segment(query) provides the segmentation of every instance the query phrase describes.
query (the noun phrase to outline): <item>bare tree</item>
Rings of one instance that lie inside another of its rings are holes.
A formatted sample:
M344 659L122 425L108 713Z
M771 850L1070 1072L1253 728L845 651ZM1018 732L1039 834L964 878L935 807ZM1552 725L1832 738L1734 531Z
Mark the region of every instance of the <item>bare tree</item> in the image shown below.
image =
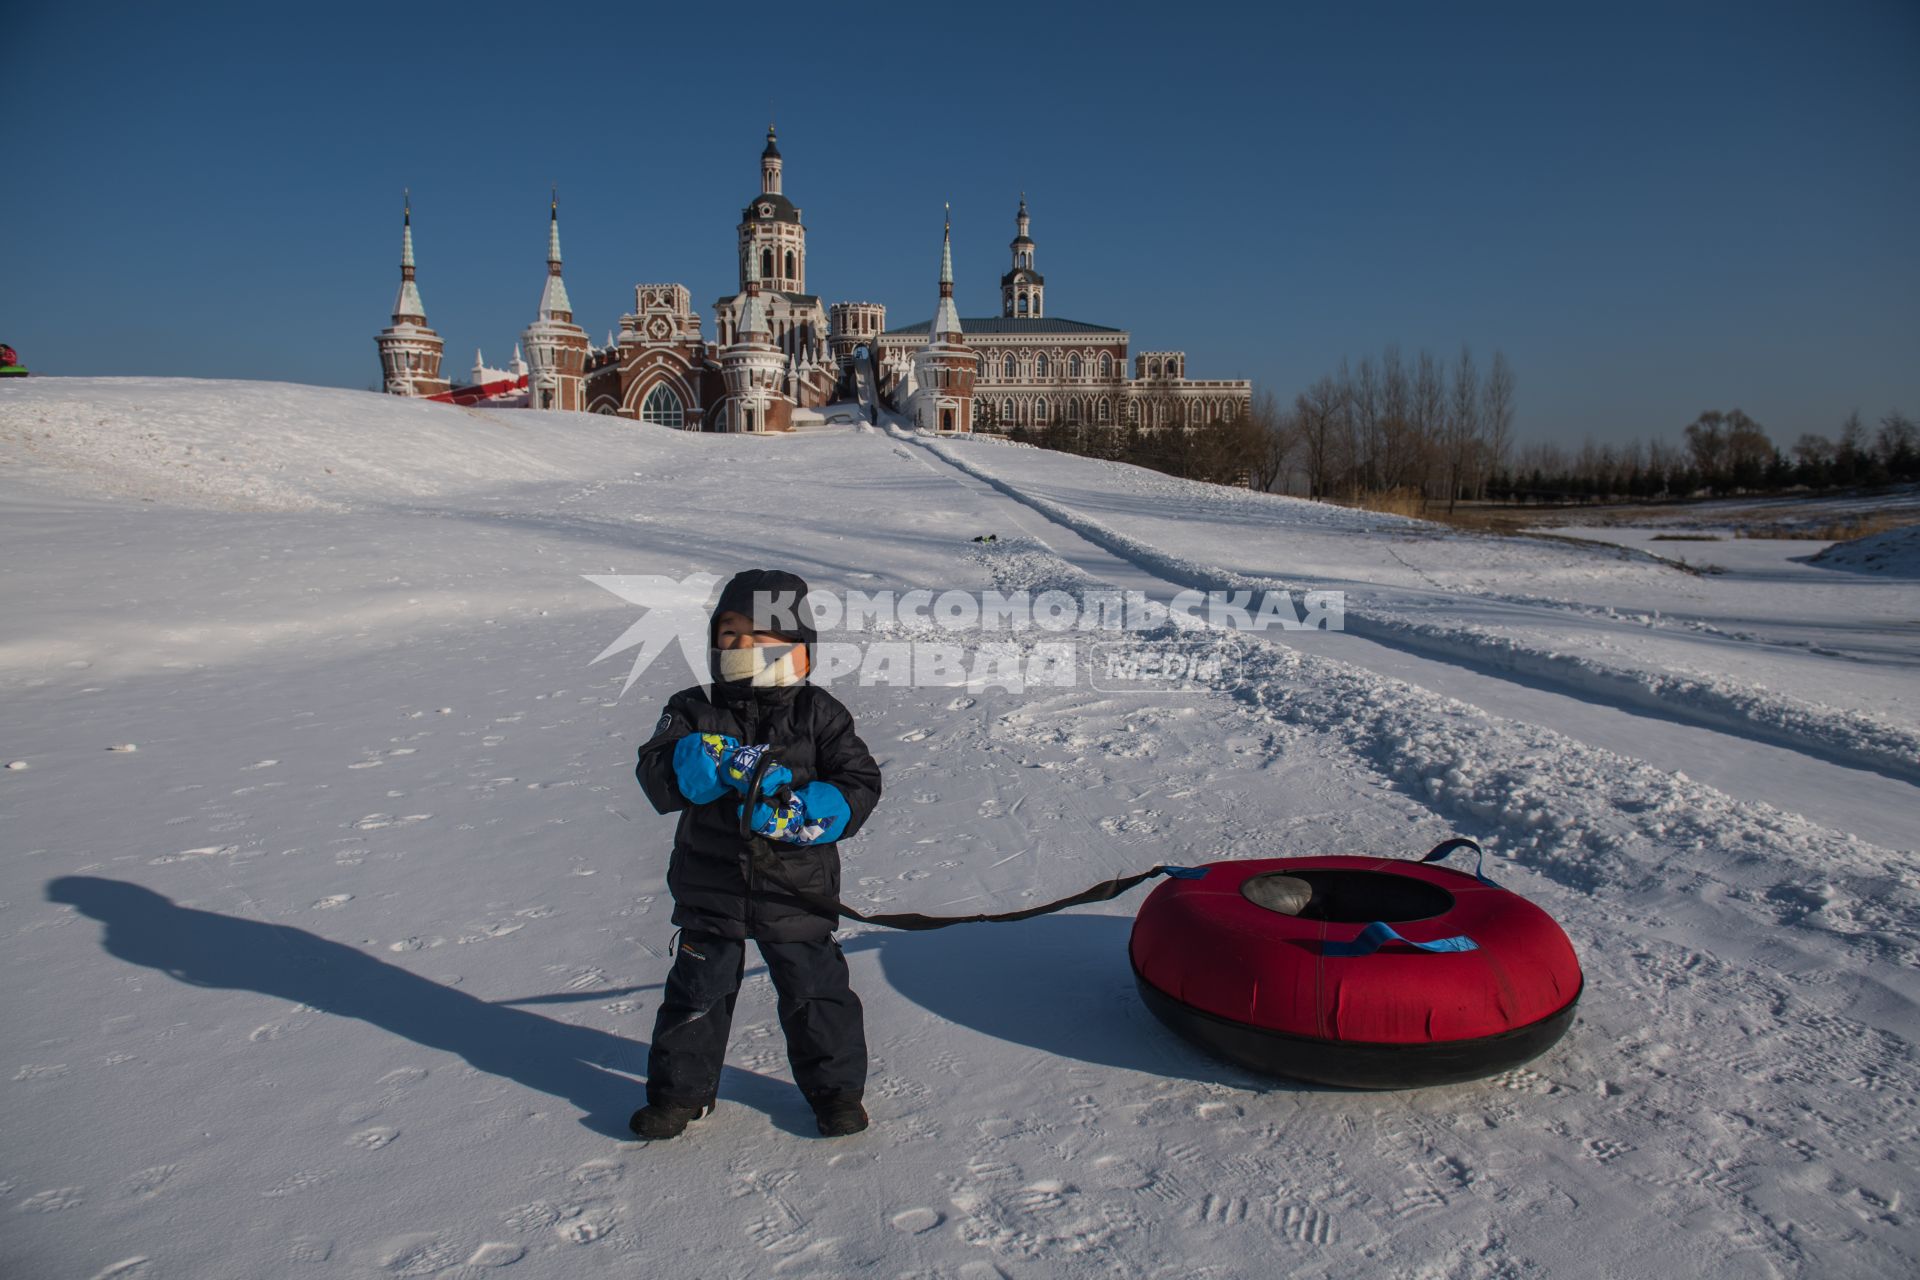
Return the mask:
M1412 390L1408 373L1397 344L1391 344L1383 353L1381 362L1379 411L1373 422L1374 439L1369 449L1373 488L1391 490L1403 483L1408 463L1408 440L1411 433Z
M1477 493L1484 485L1480 388L1478 373L1469 347L1463 345L1455 366L1446 423L1445 446L1448 510L1450 515L1463 485L1471 484Z
M1310 496L1320 498L1329 496L1346 454L1346 438L1349 398L1343 384L1330 377L1322 377L1296 398L1294 413L1308 474Z
M1445 433L1448 403L1445 375L1430 351L1422 350L1416 363L1413 381L1404 473L1427 496L1432 488L1435 474L1443 465L1443 437Z
M1375 488L1379 440L1378 422L1381 412L1381 386L1379 376L1370 358L1363 357L1348 378L1343 360L1342 381L1346 388L1345 397L1352 487Z
M1504 465L1513 442L1515 377L1502 351L1495 350L1481 399L1481 417L1483 438L1490 468L1498 468Z
M1247 450L1247 462L1253 488L1263 492L1270 491L1282 475L1296 446L1297 429L1294 417L1282 411L1273 392L1263 389L1252 401L1244 418L1248 428L1244 433Z

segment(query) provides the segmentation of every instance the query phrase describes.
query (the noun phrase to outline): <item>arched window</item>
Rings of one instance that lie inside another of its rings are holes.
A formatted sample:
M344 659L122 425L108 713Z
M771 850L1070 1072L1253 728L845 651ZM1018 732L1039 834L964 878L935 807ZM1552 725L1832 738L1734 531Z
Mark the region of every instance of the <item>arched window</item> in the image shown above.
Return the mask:
M1018 296L1017 303L1017 311L1018 315L1025 316L1028 312L1028 301L1026 295L1023 293Z
M1080 355L1076 353L1069 357L1069 376L1073 379L1079 379L1083 377L1083 363Z
M1072 424L1078 424L1081 420L1081 406L1078 399L1069 399L1067 406L1067 421Z
M769 248L762 251L760 273L763 282L771 280L774 273L774 262L773 251Z
M1103 396L1097 403L1097 421L1104 423L1110 421L1111 411L1110 400Z
M1049 358L1044 352L1036 357L1036 377L1044 379L1050 375L1050 363Z
M661 382L647 395L642 405L640 418L643 422L681 430L684 426L684 410L681 400L667 384Z
M1001 415L1004 423L1013 423L1015 416L1015 408L1014 401L1010 397L1003 400L1002 404Z
M1034 416L1036 422L1047 422L1049 413L1048 403L1045 398L1036 399Z
M785 274L788 279L792 279L796 277L796 261L794 253L790 250L785 253Z
M1104 380L1112 377L1112 362L1111 357L1107 352L1102 352L1099 361L1099 377Z
M1156 379L1159 375L1159 365L1157 361L1149 362L1147 377Z
M1004 378L1009 381L1015 380L1017 376L1017 366L1015 358L1011 353L1005 356L1003 370Z

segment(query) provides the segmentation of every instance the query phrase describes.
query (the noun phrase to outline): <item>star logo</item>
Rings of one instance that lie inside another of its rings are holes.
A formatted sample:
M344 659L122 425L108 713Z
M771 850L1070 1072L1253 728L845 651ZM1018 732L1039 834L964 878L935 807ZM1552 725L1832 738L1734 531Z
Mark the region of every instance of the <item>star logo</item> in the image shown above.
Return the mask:
M588 581L645 610L641 618L591 661L591 665L619 652L639 646L621 693L622 697L656 658L676 643L701 688L708 686L709 603L720 576L702 572L678 580L662 575L582 575Z

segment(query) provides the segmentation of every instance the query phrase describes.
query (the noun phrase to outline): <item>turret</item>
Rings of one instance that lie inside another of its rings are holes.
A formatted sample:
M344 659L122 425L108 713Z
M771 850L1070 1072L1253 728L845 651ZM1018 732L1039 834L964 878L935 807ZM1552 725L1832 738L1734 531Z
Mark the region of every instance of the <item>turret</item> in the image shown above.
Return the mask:
M720 360L726 391L724 429L734 432L762 432L787 429L794 403L788 392L788 358L773 344L757 263L747 260L746 287L739 303L733 341L722 350Z
M908 410L917 428L940 433L970 433L973 425L973 394L977 376L977 361L967 346L953 296L950 211L943 232L938 304L929 328L928 343L914 356Z
M393 307L390 326L375 336L382 367L384 389L391 394L406 396L432 396L448 390L448 383L439 376L444 352L442 339L428 326L417 283L410 215L410 192L403 196L403 241L400 284Z
M558 225L557 188L551 196L548 250L548 269L538 308L537 320L522 333L528 365L528 407L535 409L583 410L585 406L585 368L591 342L583 329L573 323L571 305L564 285Z

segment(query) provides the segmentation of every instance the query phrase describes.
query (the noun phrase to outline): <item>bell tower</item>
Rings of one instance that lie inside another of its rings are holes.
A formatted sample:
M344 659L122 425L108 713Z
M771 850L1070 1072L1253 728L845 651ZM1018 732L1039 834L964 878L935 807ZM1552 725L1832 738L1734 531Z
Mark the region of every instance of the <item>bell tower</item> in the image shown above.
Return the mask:
M746 291L749 257L762 288L767 292L805 294L805 231L800 211L783 193L783 163L774 128L770 123L761 160L761 191L743 211L738 231L740 293Z
M1003 318L1041 318L1044 314L1044 278L1034 268L1035 244L1029 235L1030 219L1023 192L1016 216L1018 232L1010 244L1012 258L1011 269L1002 277Z

